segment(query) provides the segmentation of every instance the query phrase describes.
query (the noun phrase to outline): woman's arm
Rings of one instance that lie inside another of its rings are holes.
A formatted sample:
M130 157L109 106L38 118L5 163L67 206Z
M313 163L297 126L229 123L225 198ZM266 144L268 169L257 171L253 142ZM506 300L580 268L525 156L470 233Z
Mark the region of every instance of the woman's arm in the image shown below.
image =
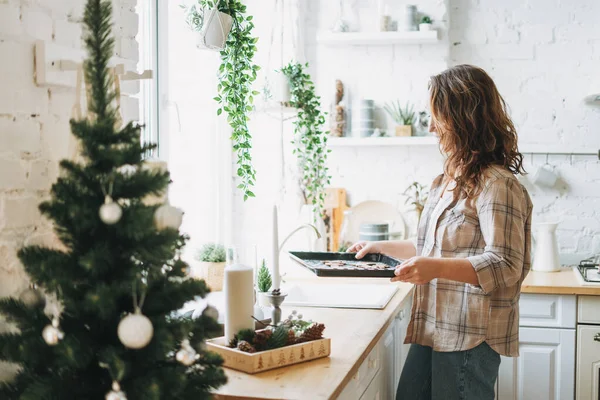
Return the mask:
M414 257L401 264L396 270L396 275L391 281L403 281L418 284L423 284L427 283L433 279L439 278L449 280L466 283L477 286L479 285L478 276L470 261L465 258L443 258L421 257Z
M356 258L361 259L366 255L372 253L380 253L398 259L407 259L416 256L416 249L414 243L409 240L401 240L399 241L392 241L358 242L348 249L348 252L356 252Z

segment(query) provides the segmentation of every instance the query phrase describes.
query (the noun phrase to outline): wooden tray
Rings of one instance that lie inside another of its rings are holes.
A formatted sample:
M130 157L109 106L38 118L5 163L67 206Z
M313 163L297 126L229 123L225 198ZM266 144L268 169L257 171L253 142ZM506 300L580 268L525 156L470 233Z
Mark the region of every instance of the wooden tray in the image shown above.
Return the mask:
M266 351L254 353L249 353L243 352L237 349L228 347L224 337L219 337L206 342L208 349L222 356L224 360L224 366L233 369L251 374L257 373L273 369L287 366L329 356L331 350L330 339L326 338Z
M354 253L318 252L289 252L292 259L313 272L318 276L331 277L381 277L390 278L395 276L394 273L395 267L403 262L397 259L380 254L369 254L360 260L356 260ZM384 264L385 268L369 269L361 268L360 265L364 265L368 263ZM324 264L332 262L347 262L348 266L337 267Z

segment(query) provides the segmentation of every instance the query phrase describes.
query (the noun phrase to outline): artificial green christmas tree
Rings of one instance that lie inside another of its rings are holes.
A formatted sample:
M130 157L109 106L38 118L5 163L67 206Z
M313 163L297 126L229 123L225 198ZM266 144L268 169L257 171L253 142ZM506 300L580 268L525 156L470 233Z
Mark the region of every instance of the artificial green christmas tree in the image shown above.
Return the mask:
M163 194L169 182L169 172L144 168L143 155L154 147L140 144L140 126L131 123L117 128L118 111L113 105L116 96L108 63L113 54L110 0L88 0L84 15L85 39L88 57L84 65L85 77L90 90L89 119L71 122L72 132L80 142L82 162L62 160L60 177L53 186L51 199L39 205L41 212L53 221L57 235L65 247L61 250L30 246L20 249L19 256L32 282L50 294L55 294L62 309L47 317L33 287L21 300L1 299L0 311L17 329L0 335L0 359L19 364L21 369L12 381L0 384L0 399L202 399L210 397L210 391L226 382L220 357L203 349L203 342L207 335L218 328L214 309L207 309L198 319L180 318L175 312L196 296L204 296L208 291L204 282L185 278L186 264L178 257L187 239L178 232L181 215L169 205L146 205L143 198Z

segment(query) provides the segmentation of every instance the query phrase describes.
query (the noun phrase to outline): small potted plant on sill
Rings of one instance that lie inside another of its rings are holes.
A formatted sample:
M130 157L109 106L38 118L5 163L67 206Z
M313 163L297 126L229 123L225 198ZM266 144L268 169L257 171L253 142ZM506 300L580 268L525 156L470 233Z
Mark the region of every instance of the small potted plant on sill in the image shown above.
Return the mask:
M412 129L415 118L414 106L408 104L407 102L404 108L401 106L398 100L396 102L386 103L384 109L392 118L397 124L395 131L396 136L405 137L412 136Z
M221 291L223 286L224 270L225 268L226 254L224 246L219 244L207 243L198 252L196 258L199 264L196 268L192 268L192 276L195 278L204 279L209 288L213 291Z
M200 48L215 50L223 50L233 24L233 20L232 16L219 10L218 4L219 0L215 1L200 1L189 8L182 6L186 12L186 20L191 29L198 33L197 46Z
M425 15L423 15L420 21L419 27L419 31L431 31L432 25L432 20L429 16Z
M256 293L258 305L262 307L269 307L270 303L268 297L266 296L269 292L271 288L272 284L272 280L271 275L267 267L264 259L263 258L261 266L258 271L257 280L257 293Z

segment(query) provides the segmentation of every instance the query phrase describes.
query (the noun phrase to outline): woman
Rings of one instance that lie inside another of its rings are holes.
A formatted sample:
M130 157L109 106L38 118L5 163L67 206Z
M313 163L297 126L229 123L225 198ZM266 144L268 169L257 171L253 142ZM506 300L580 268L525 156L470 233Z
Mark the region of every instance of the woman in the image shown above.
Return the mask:
M444 173L435 179L419 225L416 245L409 241L383 242L360 242L350 248L360 260L367 253L381 253L404 260L396 269L393 280L416 284L410 321L405 342L411 345L398 387L396 399L493 399L501 356L518 357L519 298L521 285L530 267L530 252L532 203L527 193L514 175L523 173L522 156L518 151L516 131L507 113L507 108L493 81L482 69L468 65L459 65L432 77L430 83L431 131L437 133L442 151L447 157L444 164Z

